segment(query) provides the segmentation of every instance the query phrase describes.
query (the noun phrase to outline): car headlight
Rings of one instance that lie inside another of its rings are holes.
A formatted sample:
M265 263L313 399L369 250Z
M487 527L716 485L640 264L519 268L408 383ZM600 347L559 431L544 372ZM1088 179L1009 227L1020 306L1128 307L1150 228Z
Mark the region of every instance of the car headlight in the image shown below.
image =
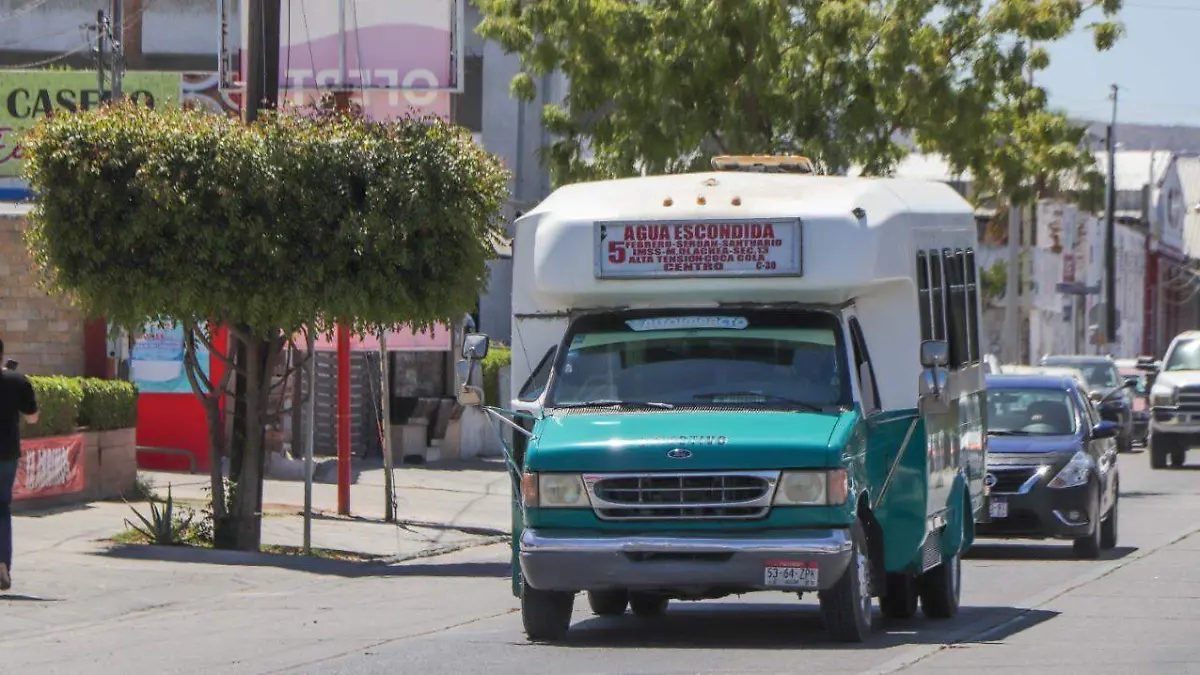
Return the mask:
M1150 397L1150 402L1151 406L1175 406L1175 396L1176 392L1174 388L1168 387L1162 387L1156 386L1151 390Z
M522 478L522 502L527 507L558 508L575 508L590 507L590 502L582 478L579 474L551 473L526 473Z
M1082 451L1078 451L1071 459L1047 485L1052 488L1066 488L1075 487L1085 484L1094 465L1093 457Z
M841 469L829 471L786 471L782 473L773 504L787 506L839 505L845 503L848 496L848 477L846 471Z

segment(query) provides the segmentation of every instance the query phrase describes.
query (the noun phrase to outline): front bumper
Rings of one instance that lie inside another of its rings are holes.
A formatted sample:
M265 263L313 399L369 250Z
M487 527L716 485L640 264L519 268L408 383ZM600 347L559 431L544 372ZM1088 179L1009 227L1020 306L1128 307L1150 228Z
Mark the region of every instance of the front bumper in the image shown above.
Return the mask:
M1168 407L1160 406L1152 409L1150 421L1150 430L1152 434L1184 434L1200 436L1200 411L1190 410L1181 410L1175 407Z
M734 534L609 535L595 532L529 529L523 531L520 540L520 563L524 581L535 589L561 591L624 589L693 595L715 590L734 592L757 590L812 591L829 589L841 578L851 558L852 541L849 529L791 530L777 537L762 533ZM818 569L815 582L786 586L767 582L767 567L780 568L797 565Z
M995 515L996 506L991 506L993 513L990 523L977 523L976 528L978 536L996 538L1049 538L1074 539L1091 535L1093 514L1089 513L1091 506L1088 484L1070 488L1049 488L1043 483L1050 479L1052 474L1022 493L992 493L989 500L993 505L999 501L1007 504L1007 515L1000 517ZM1073 511L1083 516L1075 519L1070 518Z

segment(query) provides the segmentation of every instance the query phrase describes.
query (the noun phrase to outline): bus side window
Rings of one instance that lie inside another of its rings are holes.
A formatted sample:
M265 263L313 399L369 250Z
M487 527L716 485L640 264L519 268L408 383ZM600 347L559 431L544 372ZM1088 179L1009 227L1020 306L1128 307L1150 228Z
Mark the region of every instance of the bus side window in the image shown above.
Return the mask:
M921 340L929 340L933 338L932 303L930 288L930 273L927 253L923 251L918 251L916 258L918 285L918 298L921 333Z
M964 254L965 273L967 304L967 334L969 343L970 363L978 363L982 357L982 351L979 334L979 314L980 310L979 303L977 273L975 254L973 248L967 248Z
M851 317L848 322L853 350L855 357L856 373L859 379L860 388L863 398L864 412L867 416L882 409L875 376L861 327L856 317Z

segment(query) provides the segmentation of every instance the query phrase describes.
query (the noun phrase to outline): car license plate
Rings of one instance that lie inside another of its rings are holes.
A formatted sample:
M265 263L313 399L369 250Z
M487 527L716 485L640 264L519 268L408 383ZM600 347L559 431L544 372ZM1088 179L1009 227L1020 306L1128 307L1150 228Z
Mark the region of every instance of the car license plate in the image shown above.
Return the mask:
M817 588L819 580L819 571L817 563L813 562L774 560L765 562L764 577L764 585L770 587L795 588Z
M989 503L989 515L993 518L1006 518L1008 515L1008 503L1004 500L993 497Z

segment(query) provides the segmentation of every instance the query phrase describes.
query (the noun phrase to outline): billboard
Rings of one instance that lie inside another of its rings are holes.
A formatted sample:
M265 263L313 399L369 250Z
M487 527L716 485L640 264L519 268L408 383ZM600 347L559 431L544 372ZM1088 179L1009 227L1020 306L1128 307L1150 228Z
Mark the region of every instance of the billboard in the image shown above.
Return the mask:
M54 112L72 112L97 108L102 100L96 74L82 71L13 70L0 72L0 174L0 178L20 177L23 163L23 154L20 137L39 120ZM129 71L125 74L123 87L126 95L139 104L154 107L170 104L178 105L180 97L180 72Z
M450 95L462 91L462 51L465 0L283 0L281 7L279 68L277 79L281 104L300 105L319 98L322 93L333 89L350 90L370 118L380 120L409 115L449 117ZM233 48L227 43L227 30L221 30L221 87L227 90L241 89L242 83L229 75L231 57L235 56L242 81L248 62L245 42L249 20L249 3L242 2L240 13L242 43ZM228 25L229 0L218 2L224 26Z

